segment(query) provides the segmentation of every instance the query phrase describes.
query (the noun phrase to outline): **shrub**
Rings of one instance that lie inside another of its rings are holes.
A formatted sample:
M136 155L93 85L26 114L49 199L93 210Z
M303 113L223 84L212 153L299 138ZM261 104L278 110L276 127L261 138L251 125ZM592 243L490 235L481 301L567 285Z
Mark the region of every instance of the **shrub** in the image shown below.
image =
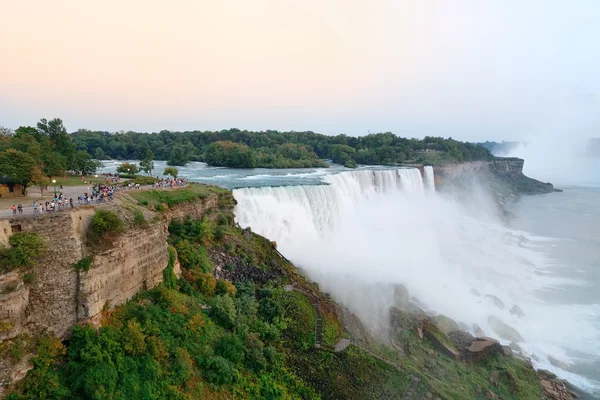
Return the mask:
M208 272L213 269L212 264L205 248L193 244L187 240L182 240L177 242L176 246L180 262L183 267L189 269L200 269L204 272Z
M90 256L81 259L76 263L73 264L74 268L78 271L82 271L87 272L90 268L93 260L94 259Z
M230 384L234 382L237 372L231 363L225 358L219 356L215 356L209 358L205 363L205 367L203 371L205 377L207 381L216 385L221 385Z
M34 282L35 280L35 274L32 272L28 272L23 275L23 279L24 283L29 284Z
M140 324L133 320L129 320L124 330L122 338L123 342L123 348L126 353L132 355L140 355L146 352L147 347L145 341L145 336L141 329Z
M88 239L92 244L96 244L114 234L119 234L123 232L123 223L117 214L111 211L102 209L97 209L93 217L88 232Z
M234 364L241 364L244 358L244 347L241 341L236 335L228 333L223 336L217 340L214 351L216 355L221 356L225 358Z
M215 293L216 281L215 277L210 273L206 273L196 270L187 270L183 272L184 278L190 283L198 290L205 295L210 296Z
M211 318L226 328L232 327L235 321L236 317L236 309L232 298L226 295L219 295L214 298L212 306L210 310L210 314Z
M166 210L165 205L164 207L162 203L156 203L154 206L155 211L160 212L162 212Z
M217 294L231 294L229 295L235 296L237 292L237 290L235 286L228 280L221 279L216 282L216 290L215 290Z
M149 202L147 200L143 200L139 203L145 206L148 206Z
M36 260L40 257L47 248L42 238L37 233L25 232L19 232L9 236L9 243L10 247L4 247L0 249L0 262L10 270L21 267L30 267L34 265Z
M158 181L159 180L155 178L150 176L145 176L137 175L133 178L133 182L134 184L145 185L151 185Z
M163 282L166 287L170 289L174 289L177 288L177 278L174 272L174 268L176 257L175 250L169 246L168 251L168 263L167 267L163 271Z
M148 225L143 213L140 210L136 209L133 214L134 219L133 220L135 226L138 227L144 227Z

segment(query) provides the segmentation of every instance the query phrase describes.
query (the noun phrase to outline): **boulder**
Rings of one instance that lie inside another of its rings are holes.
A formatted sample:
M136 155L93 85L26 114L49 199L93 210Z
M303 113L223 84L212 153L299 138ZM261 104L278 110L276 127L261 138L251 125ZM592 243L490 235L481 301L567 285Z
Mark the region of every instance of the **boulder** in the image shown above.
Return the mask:
M425 320L421 326L423 333L425 338L430 341L434 348L439 352L446 355L451 358L457 360L460 358L459 352L455 349L451 341L446 334L444 334L431 320Z
M498 297L494 295L487 294L483 297L485 298L492 302L495 306L501 309L503 309L505 308L505 304Z
M517 305L513 305L509 311L511 315L513 315L519 318L521 318L525 315L521 308Z
M481 295L475 288L471 288L470 290L471 294L474 294L472 295L476 296L480 297Z
M501 352L503 356L507 357L511 357L513 356L513 352L510 346L508 346L502 345L502 352Z
M522 353L522 349L520 347L516 342L512 341L509 344L510 348L515 352Z
M498 318L494 316L490 316L488 319L488 323L501 338L505 340L519 342L523 342L524 340L522 336L513 328Z
M435 323L437 326L443 333L448 334L453 331L458 331L460 328L458 324L455 321L448 317L440 314L434 318Z
M543 379L548 380L552 380L557 378L557 376L553 373L549 371L544 369L541 369L537 371L538 375L542 377Z
M468 353L466 353L468 349L471 345L474 339L473 335L467 332L461 331L453 331L448 334L449 338L456 348L464 357Z
M477 337L472 343L467 350L467 359L472 362L476 363L480 361L486 357L491 354L502 354L502 348L498 341L495 339L487 337Z

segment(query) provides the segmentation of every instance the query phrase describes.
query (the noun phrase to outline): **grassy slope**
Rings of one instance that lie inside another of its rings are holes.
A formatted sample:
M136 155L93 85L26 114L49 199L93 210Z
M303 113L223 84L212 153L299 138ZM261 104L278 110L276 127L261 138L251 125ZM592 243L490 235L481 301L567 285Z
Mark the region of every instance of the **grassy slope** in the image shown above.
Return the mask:
M233 198L225 190L201 185L193 185L185 190L157 192L153 191L133 194L139 202L151 208L156 203L176 204L203 198L212 193L220 193L220 209L208 219L172 226L170 242L178 250L184 273L178 282L141 293L125 305L104 313L102 328L97 332L90 327L77 327L67 349L52 339L42 339L35 362L36 366L18 386L13 399L63 398L82 399L189 398L218 399L396 399L407 389L413 375L421 377L416 396L422 399L427 391L446 399L484 399L487 388L491 388L505 399L540 399L539 383L533 371L515 359L492 357L475 366L452 360L437 353L428 342L419 340L413 332L405 331L399 341L408 344L410 356L383 345L372 345L370 351L393 361L396 367L372 356L369 352L353 345L341 354L314 348L315 311L305 295L297 291L284 291L284 285L291 284L318 297L324 320L324 346L331 346L343 336L335 304L297 273L295 268L278 255L268 240L232 225ZM237 282L237 292L222 282L217 284L212 276L214 267L221 268L221 273L240 274L258 283ZM218 261L206 259L208 253L226 255L228 265L216 265ZM491 371L500 371L500 385L489 384ZM476 393L475 384L483 388L481 395Z

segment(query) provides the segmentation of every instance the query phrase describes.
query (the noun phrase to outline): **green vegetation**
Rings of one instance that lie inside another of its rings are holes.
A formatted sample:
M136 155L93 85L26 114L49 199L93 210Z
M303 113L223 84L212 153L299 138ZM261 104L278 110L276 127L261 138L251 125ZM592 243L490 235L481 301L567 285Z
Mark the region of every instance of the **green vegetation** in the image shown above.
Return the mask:
M179 173L178 169L174 167L166 167L164 170L163 175L166 176L170 176L174 178L177 178Z
M45 189L51 182L51 178L64 175L66 171L73 171L78 174L87 175L93 174L100 165L87 151L77 148L60 119L56 118L51 120L41 119L36 127L23 126L17 129L14 134L0 136L0 174L6 183L18 184L22 185L24 195L27 187L33 185Z
M217 187L199 184L190 184L185 188L173 190L155 190L135 192L131 194L140 204L145 201L155 209L157 205L165 204L166 206L171 207L182 203L191 202L208 197L209 195L222 193L226 191Z
M34 363L35 367L8 395L11 400L67 398L72 399L342 399L372 399L399 398L409 385L413 376L420 376L421 382L417 388L418 398L424 398L427 392L443 399L485 399L489 387L503 399L540 399L540 386L534 371L516 358L491 356L474 365L459 362L437 352L428 340L420 340L415 331L406 329L395 333L394 341L402 343L406 354L388 346L368 343L359 347L352 345L342 352L334 353L329 349L344 335L335 304L302 278L295 269L276 253L270 241L232 224L233 199L230 192L198 185L192 191L198 200L199 190L218 195L218 206L200 220L187 219L172 221L169 227L169 261L163 272L163 283L148 291L141 292L124 305L103 310L102 327L75 326L67 348L51 337L40 340ZM316 313L311 301L318 302L323 318L323 348L315 348ZM182 269L182 275L178 280L173 272L177 253ZM497 371L498 384L490 384L490 374ZM292 283L298 290L286 291L283 286ZM165 200L149 197L141 199L152 202Z
M133 212L133 223L135 227L141 228L146 227L148 224L142 211L136 208Z
M97 209L92 219L87 236L89 243L93 245L99 244L103 241L109 240L111 236L120 234L123 230L123 222L115 212L104 209Z
M140 161L140 166L141 170L145 172L149 175L151 174L153 169L154 169L154 155L150 149L147 149L146 152L145 158Z
M92 261L93 261L93 257L92 256L88 256L81 259L77 262L74 264L74 268L78 271L88 272L91 267Z
M402 138L388 132L356 137L343 135L331 136L309 132L282 132L270 130L258 132L231 129L217 132L205 132L195 131L177 132L163 131L151 134L130 132L126 133L97 132L81 130L72 134L73 140L77 147L93 154L99 149L105 154L115 159L144 159L148 148L158 160L168 160L169 165L184 165L189 161L205 161L212 165L249 168L256 167L294 168L327 166L321 159L329 159L352 168L355 164L390 165L401 163L420 162L433 158L434 162L456 162L493 159L491 153L482 146L457 141L450 138L428 137L421 139L412 139Z
M134 175L138 173L140 171L138 165L132 163L124 162L116 167L116 171L120 174Z
M4 273L22 267L28 268L34 266L35 262L43 253L48 248L43 240L37 233L31 232L19 232L12 234L9 238L9 247L0 247L0 263L1 267L0 271Z
M168 263L167 267L163 271L163 284L169 289L177 289L177 278L174 271L174 267L176 260L176 255L175 251L172 247L168 247Z
M157 178L149 176L145 176L135 175L135 176L132 181L134 184L145 185L151 185L157 182L158 180Z

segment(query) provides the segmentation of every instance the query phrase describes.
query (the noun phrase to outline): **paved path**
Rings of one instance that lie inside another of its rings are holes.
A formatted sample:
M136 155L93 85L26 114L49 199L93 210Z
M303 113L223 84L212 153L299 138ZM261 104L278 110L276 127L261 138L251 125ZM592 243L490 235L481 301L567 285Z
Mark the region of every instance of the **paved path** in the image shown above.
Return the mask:
M37 199L34 197L19 197L13 199L13 204L18 205L19 203L23 205L23 213L14 215L13 214L10 208L0 210L0 219L15 218L40 215L52 214L56 212L64 212L70 210L68 206L62 209L54 212L34 213L33 201L37 200L39 204L44 203L47 201L52 201L53 190L45 192L51 197L46 197L42 199ZM77 198L85 193L91 193L91 187L81 186L68 186L56 191L62 193L63 193L67 199L73 198L73 204L74 208L82 206L96 206L112 202L106 199L99 203L95 200L88 204L79 205ZM135 192L145 190L169 190L173 188L157 188L152 185L143 185L136 189L128 189L124 188L116 192L114 196L116 198L123 193ZM175 189L185 188L187 185L174 188Z

